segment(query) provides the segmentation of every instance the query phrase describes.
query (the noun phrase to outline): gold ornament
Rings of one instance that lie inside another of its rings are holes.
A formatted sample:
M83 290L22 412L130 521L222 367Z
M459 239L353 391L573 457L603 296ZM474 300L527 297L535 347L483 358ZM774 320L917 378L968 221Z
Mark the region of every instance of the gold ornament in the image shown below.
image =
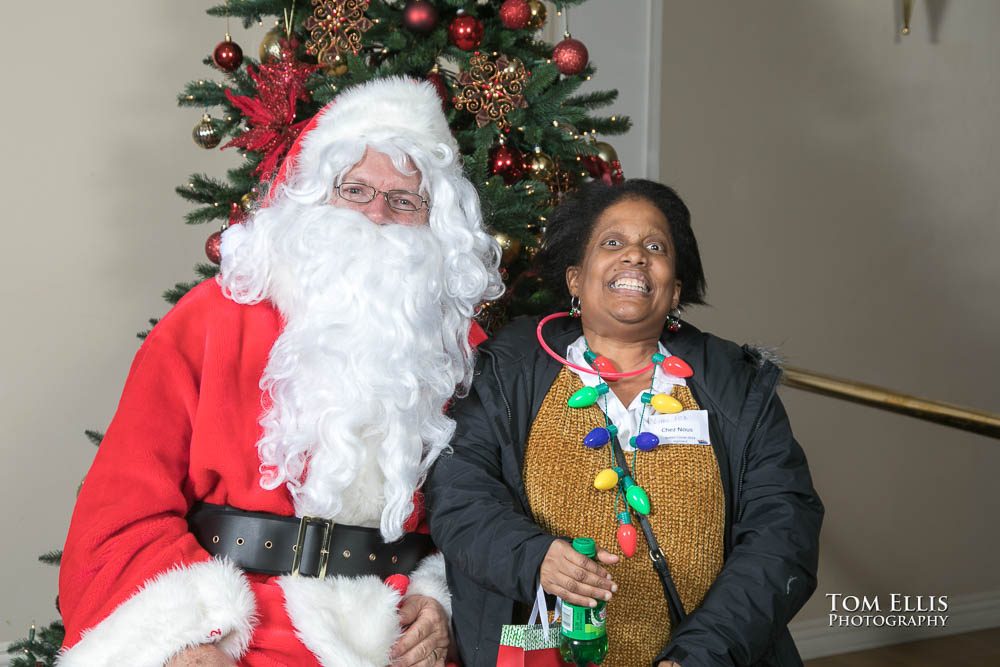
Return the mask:
M259 59L262 64L275 64L283 60L285 53L285 48L281 42L287 38L285 27L277 25L266 33L260 44L259 51Z
M500 232L492 235L500 246L502 253L500 262L504 265L508 265L517 258L521 249L521 244L519 240L505 233Z
M523 93L526 79L529 75L522 62L516 58L508 60L506 56L501 55L495 60L491 60L486 54L477 53L470 58L469 69L461 71L457 78L457 84L461 88L453 103L456 109L463 109L475 115L478 127L482 127L494 121L502 131L510 126L506 116L516 108L523 108L527 106Z
M547 11L544 3L540 0L528 0L531 16L528 22L528 27L534 30L540 29L545 23Z
M256 199L253 193L248 192L241 197L240 202L240 206L241 210L247 213L251 212L256 202Z
M339 77L345 75L348 71L348 65L345 59L338 55L336 55L331 58L327 58L323 64L323 71L330 76Z
M530 167L533 179L547 183L553 177L555 170L555 164L551 157L540 151L536 151L532 156L530 160Z
M362 49L362 35L375 24L363 14L369 7L369 0L311 0L314 10L304 23L304 27L310 34L305 43L306 52L317 57L320 64L328 67L335 62L337 57L349 52L356 55Z
M619 160L618 156L614 148L608 143L599 141L594 143L594 146L597 150L598 157L609 164Z
M206 149L212 149L219 145L222 137L220 132L210 115L206 113L198 124L193 128L192 137L195 143L199 146Z

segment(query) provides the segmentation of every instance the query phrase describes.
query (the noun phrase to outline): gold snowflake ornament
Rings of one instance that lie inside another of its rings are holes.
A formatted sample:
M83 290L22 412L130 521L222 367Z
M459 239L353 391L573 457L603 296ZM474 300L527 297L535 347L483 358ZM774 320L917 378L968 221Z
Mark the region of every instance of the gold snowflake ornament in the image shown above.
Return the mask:
M521 61L515 58L509 60L503 54L494 60L484 54L477 53L470 58L469 68L459 73L457 80L461 90L454 100L455 108L474 114L479 128L493 122L502 130L509 128L506 116L516 108L523 108L527 106L524 96L525 81L530 74Z
M307 53L317 56L320 65L334 65L342 54L349 52L356 54L361 50L363 34L373 26L373 22L364 15L369 6L369 0L312 0L313 12L305 21L304 26L309 32L309 37L305 43Z

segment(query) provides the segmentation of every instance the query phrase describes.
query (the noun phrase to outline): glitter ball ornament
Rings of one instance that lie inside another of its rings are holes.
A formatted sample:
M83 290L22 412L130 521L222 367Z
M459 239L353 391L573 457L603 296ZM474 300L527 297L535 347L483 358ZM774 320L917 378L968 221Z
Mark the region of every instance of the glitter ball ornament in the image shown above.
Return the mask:
M449 39L451 43L460 49L467 51L471 51L475 49L480 45L484 32L484 27L482 22L475 17L463 14L456 17L450 24L448 28Z
M216 231L208 237L205 246L205 251L208 258L213 264L221 264L221 241L222 231Z
M403 23L406 28L414 32L424 34L431 32L437 26L438 18L437 11L433 4L426 0L410 0L405 7L403 11Z
M213 54L213 61L218 68L226 72L233 72L242 64L243 58L243 53L241 47L231 40L231 36L227 33L224 41L219 43L215 48Z
M544 25L546 18L546 8L544 4L541 0L527 0L531 16L528 25L531 29L538 30Z
M489 167L492 174L501 176L506 184L510 185L520 180L525 175L525 162L523 154L517 148L501 144L491 150L489 158Z
M513 30L518 30L527 28L532 17L531 7L529 5L528 0L505 0L501 6L499 12L499 16L504 27Z
M552 59L560 73L567 76L577 75L584 70L589 60L588 50L582 42L568 36L558 43L553 50Z
M192 132L192 137L195 143L202 148L209 149L215 148L221 141L221 133L215 125L213 120L208 114L204 114L200 122L194 128Z

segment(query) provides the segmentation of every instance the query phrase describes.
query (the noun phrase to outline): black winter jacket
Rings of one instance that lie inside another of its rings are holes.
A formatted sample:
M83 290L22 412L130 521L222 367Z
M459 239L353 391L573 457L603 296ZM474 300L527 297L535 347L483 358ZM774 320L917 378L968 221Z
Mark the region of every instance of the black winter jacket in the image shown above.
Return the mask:
M786 413L775 392L781 371L753 350L701 332L686 322L679 332L662 336L667 349L689 363L695 373L687 382L697 402L708 412L711 440L719 465L726 501L725 564L701 604L673 633L656 660L673 659L685 667L750 666L796 667L803 665L786 626L815 590L819 536L824 508L814 489L804 454L792 435ZM516 320L480 347L472 389L452 410L458 425L451 453L440 456L425 485L431 534L446 558L448 583L453 597L453 625L461 657L467 667L495 667L501 625L511 622L515 599L530 605L537 587L541 562L555 536L543 532L533 521L523 483L521 467L530 427L561 366L542 351L535 338L536 319ZM545 327L546 341L556 350L563 350L582 333L578 320L558 319Z

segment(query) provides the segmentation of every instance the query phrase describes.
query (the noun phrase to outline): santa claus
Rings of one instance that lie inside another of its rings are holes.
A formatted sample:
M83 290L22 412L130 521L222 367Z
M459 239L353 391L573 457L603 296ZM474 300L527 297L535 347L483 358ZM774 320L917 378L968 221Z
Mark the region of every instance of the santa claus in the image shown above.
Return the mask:
M473 347L484 335L471 321L476 304L500 295L499 249L483 228L476 192L461 171L458 149L431 85L397 78L371 82L344 92L309 124L286 160L264 207L223 236L221 275L192 289L152 330L135 358L116 414L78 497L60 569L60 606L67 630L61 665L325 665L330 666L443 665L448 654L450 606L442 559L428 541L419 489L432 462L448 444L454 429L445 404L471 382Z

